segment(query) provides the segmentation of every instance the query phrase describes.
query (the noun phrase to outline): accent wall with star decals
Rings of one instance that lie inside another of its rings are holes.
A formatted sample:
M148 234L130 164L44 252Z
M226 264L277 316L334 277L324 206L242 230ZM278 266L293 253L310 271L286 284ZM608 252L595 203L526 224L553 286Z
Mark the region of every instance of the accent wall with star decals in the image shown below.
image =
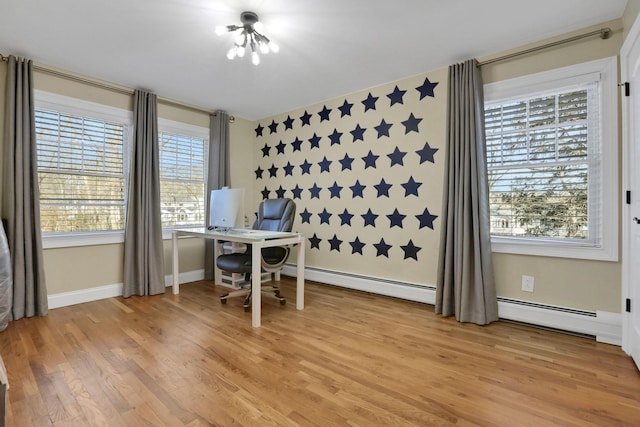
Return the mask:
M297 208L294 230L306 236L306 265L333 271L423 285L435 285L437 268L445 152L447 70L443 69L345 96L287 113L255 122L255 206L264 198L290 197L295 201Z

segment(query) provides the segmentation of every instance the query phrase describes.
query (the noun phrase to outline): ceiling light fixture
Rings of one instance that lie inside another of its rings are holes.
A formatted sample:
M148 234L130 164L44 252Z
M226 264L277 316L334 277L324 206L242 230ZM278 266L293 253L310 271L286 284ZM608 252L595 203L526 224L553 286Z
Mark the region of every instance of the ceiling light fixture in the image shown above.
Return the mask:
M243 57L247 49L251 49L251 57L253 65L257 65L261 62L258 52L266 54L271 51L275 53L279 52L279 47L261 32L263 28L263 24L259 21L257 13L246 11L240 14L242 25L230 25L217 27L215 31L217 35L222 35L226 33L234 33L235 41L233 47L227 52L227 58L231 60L237 57Z

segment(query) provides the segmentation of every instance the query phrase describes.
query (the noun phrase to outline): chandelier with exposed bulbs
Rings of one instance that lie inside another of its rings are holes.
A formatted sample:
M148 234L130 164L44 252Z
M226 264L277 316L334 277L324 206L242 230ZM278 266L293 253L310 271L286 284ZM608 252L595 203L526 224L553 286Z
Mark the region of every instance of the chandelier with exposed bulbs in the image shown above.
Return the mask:
M258 51L263 54L271 52L277 53L279 50L279 46L262 33L263 25L259 22L258 15L253 12L245 11L240 14L242 25L230 25L217 27L215 31L219 36L228 33L233 33L235 37L234 44L228 52L226 57L232 60L237 57L243 57L248 49L251 51L251 57L253 65L257 65L261 62Z

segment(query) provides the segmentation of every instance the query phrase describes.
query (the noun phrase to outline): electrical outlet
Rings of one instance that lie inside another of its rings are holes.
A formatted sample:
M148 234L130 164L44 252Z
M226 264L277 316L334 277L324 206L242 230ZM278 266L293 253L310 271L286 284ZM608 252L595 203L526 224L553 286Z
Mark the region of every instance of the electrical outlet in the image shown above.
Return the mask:
M534 278L533 276L529 276L523 275L522 278L522 285L521 287L522 291L530 292L534 292Z

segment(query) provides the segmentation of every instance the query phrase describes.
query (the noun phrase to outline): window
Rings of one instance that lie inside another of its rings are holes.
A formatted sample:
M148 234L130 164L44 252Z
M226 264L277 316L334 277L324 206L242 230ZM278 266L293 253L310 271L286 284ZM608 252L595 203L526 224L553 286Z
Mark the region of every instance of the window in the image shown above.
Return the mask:
M607 59L492 84L485 86L485 113L486 147L493 251L501 252L611 260L617 259L617 138L616 59Z
M52 94L36 91L35 119L41 224L46 247L67 246L72 243L46 244L61 236L65 239L82 240L83 244L113 242L114 232L121 235L124 227L126 193L126 156L131 118L131 114L126 111ZM97 236L101 233L111 234L105 241ZM115 237L115 241L121 241L123 237ZM87 235L93 235L87 242Z
M161 214L163 227L187 226L201 226L205 224L208 152L208 129L160 119L159 126L160 170L161 190Z

